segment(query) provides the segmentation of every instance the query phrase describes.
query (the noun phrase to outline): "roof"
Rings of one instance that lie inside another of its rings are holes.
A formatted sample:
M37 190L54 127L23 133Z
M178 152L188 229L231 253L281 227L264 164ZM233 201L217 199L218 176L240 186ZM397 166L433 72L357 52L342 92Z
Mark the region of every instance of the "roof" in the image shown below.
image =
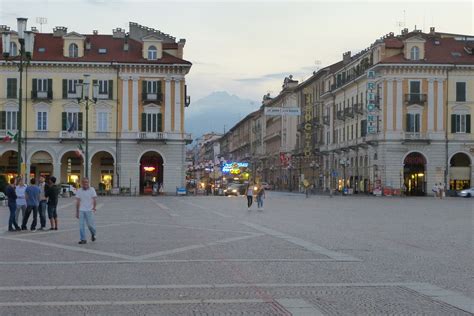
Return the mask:
M386 58L379 63L384 64L393 64L397 63L404 64L402 63L411 64L469 64L474 65L474 55L468 54L464 48L466 46L472 45L472 43L457 40L453 38L428 38L424 44L425 54L425 58L422 60L414 61L406 58L402 53Z
M129 63L152 64L184 64L191 65L191 62L181 59L163 51L162 58L157 60L147 60L142 57L142 43L130 38L128 39L129 47L128 51L123 51L124 38L115 38L111 35L85 35L86 41L91 43L91 50L84 50L84 56L79 58L72 58L63 56L63 37L55 37L50 33L35 33L34 51L32 61L65 62L108 62ZM163 43L163 50L172 49L177 49L178 44L174 43ZM99 48L103 48L107 49L107 53L103 54L99 54ZM45 52L40 52L38 48L44 48ZM5 58L0 57L0 60Z

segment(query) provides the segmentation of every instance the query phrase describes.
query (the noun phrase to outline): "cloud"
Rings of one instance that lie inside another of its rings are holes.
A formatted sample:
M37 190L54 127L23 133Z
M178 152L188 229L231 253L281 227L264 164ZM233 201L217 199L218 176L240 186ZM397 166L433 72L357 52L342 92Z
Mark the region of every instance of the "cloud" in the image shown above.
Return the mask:
M295 71L295 70L291 71L274 73L270 73L255 77L239 78L234 79L234 81L242 82L246 83L247 82L261 82L273 80L282 80L289 75L293 75L293 77L297 78L310 76L313 71L317 71L320 67L316 66L305 66L301 67Z

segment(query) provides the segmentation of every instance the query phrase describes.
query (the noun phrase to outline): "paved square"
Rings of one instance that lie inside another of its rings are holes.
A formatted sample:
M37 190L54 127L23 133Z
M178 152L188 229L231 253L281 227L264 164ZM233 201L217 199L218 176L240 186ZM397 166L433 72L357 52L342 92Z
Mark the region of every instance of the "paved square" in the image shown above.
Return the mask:
M270 192L267 197L264 211L247 211L244 198L204 197L176 197L100 198L97 215L98 241L78 246L78 224L74 216L72 199L61 199L59 212L60 231L7 233L5 226L0 234L0 315L82 315L86 314L119 315L375 315L395 314L468 315L473 313L473 255L472 250L473 212L471 200L463 199L434 200L426 198L311 197L307 199L300 195ZM0 214L7 221L7 210L1 207Z

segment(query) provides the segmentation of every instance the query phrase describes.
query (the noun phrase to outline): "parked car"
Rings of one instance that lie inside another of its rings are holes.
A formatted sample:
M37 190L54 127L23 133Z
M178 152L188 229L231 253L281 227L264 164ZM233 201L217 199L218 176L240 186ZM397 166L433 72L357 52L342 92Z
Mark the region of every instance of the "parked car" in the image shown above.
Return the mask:
M61 184L61 193L64 194L67 192L70 192L71 197L72 196L76 194L76 189L73 185L67 184Z
M6 200L6 195L2 192L0 192L0 201Z
M233 195L237 196L241 195L245 195L245 193L246 185L240 184L230 184L224 191L224 195L226 196Z
M267 183L268 182L262 182L261 185L265 190L273 190L273 186L272 185Z
M470 197L474 196L474 187L470 187L472 188L465 189L458 192L458 196L465 197Z

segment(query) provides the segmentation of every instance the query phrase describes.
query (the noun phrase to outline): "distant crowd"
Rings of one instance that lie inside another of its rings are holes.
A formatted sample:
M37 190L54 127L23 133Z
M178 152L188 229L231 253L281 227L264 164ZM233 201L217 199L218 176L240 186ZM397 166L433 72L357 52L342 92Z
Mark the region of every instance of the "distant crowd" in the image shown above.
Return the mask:
M46 230L46 213L50 223L50 230L58 230L57 208L58 202L58 197L60 193L60 188L56 183L56 178L53 176L48 178L47 183L44 177L40 176L38 180L38 184L36 184L36 179L32 178L29 185L25 184L23 178L19 177L15 179L11 179L5 193L7 197L10 213L8 227L8 231L13 232L15 231L28 230L28 222L32 214L32 220L30 226L31 231L36 231L39 215L39 222L40 226L38 230ZM21 223L20 220L20 213L21 215Z

